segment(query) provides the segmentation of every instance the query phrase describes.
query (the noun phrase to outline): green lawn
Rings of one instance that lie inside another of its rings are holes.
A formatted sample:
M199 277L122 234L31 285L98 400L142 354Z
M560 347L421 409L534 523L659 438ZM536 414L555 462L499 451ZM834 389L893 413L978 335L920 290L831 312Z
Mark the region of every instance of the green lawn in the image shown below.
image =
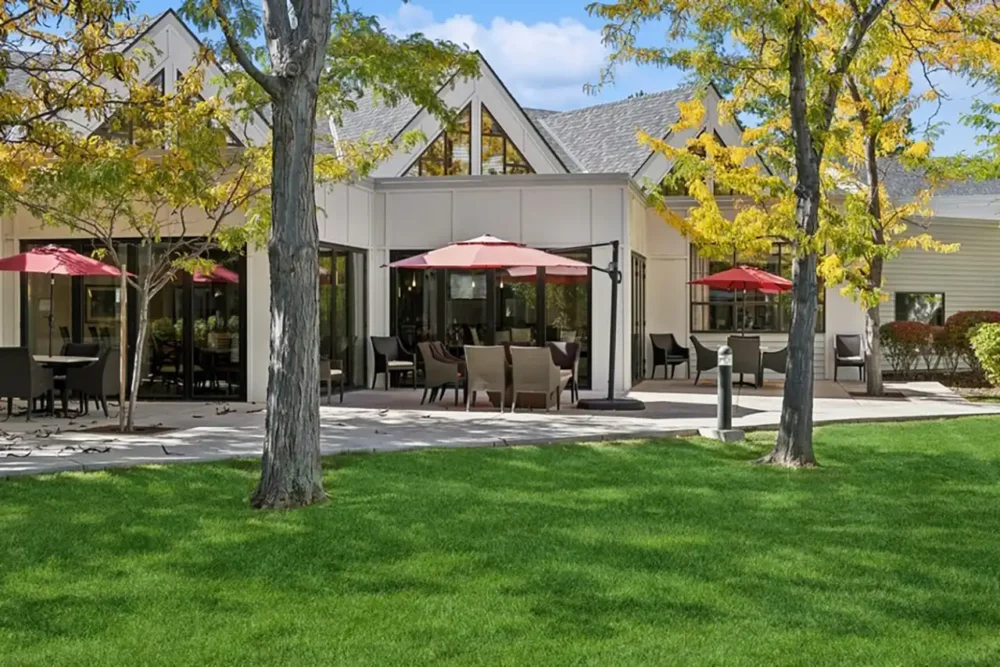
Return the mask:
M911 424L832 427L816 430L816 446L823 468L793 471L756 468L746 463L767 448L765 434L742 446L679 439L624 445L456 450L338 457L326 461L331 503L291 513L259 513L246 509L258 462L151 468L0 481L0 665L15 665L545 665L997 665L1000 657L1000 419L980 418Z

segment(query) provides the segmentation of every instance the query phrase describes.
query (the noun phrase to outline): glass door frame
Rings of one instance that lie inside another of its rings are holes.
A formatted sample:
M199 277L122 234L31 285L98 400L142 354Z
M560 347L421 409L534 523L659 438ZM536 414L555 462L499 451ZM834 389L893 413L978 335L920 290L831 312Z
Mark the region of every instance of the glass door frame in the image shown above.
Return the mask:
M631 304L632 364L631 373L633 384L643 380L647 361L645 340L646 336L646 258L639 253L631 252Z
M213 400L212 396L194 394L194 361L193 283L190 275L183 274L182 316L184 321L182 342L183 366L183 388L179 395L150 396L147 400ZM240 357L242 361L239 376L240 391L231 395L217 397L221 401L245 401L247 394L247 314L246 256L243 252L238 263L240 302L239 314L240 320ZM73 341L83 341L85 337L84 327L85 277L72 277L71 333ZM135 347L138 331L138 317L137 300L134 289L129 287L126 320L128 343L128 381L131 385ZM22 253L35 246L52 244L69 248L82 254L87 254L97 241L79 239L25 239L20 242ZM28 324L30 316L28 298L28 274L20 274L20 335L21 345L27 346L29 339ZM115 239L116 243L127 245L127 263L129 267L139 266L137 239L133 238Z
M345 388L364 389L366 384L368 340L368 254L365 249L330 243L319 243L318 255L326 254L332 257L333 285L336 286L337 256L344 256L346 296L344 307L346 311L346 321L344 330L349 338L356 329L355 313L358 312L356 281L361 280L362 342L360 360L361 371L360 375L361 381L360 385L354 385L353 380L357 371L352 346L347 346L347 357L343 368ZM335 287L330 292L331 331L335 334L338 329L337 295ZM336 359L335 341L337 335L331 335L329 349L320 349L321 357ZM360 276L350 257L354 254L360 254L362 258Z
M482 344L487 345L496 345L497 311L499 282L496 269L484 270L486 278L486 329ZM536 274L536 320L533 330L538 346L545 346L549 341L547 337L546 277L542 268ZM437 332L438 340L447 329L446 304L447 293L450 283L448 270L435 270L436 292L436 317L432 330ZM390 335L398 335L397 294L400 287L399 269L389 268L388 290L390 317ZM587 314L588 338L592 341L593 323L593 271L589 271L587 286ZM427 252L427 250L401 250L390 250L390 263ZM585 381L580 384L581 388L591 389L591 373L588 373ZM555 254L559 254L565 251L559 247L545 250ZM592 252L588 250L587 264L592 262ZM588 353L592 359L594 351L588 348Z

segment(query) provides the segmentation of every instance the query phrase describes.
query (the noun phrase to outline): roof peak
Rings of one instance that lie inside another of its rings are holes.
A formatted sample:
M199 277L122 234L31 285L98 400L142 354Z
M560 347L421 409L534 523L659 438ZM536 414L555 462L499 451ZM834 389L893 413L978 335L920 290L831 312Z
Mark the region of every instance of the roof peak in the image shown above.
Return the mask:
M690 84L639 95L633 94L621 99L594 104L561 111L553 111L541 109L536 110L552 114L567 114L582 111L640 102L646 100L654 100L666 96L672 96L678 93L691 91L699 89L702 86Z

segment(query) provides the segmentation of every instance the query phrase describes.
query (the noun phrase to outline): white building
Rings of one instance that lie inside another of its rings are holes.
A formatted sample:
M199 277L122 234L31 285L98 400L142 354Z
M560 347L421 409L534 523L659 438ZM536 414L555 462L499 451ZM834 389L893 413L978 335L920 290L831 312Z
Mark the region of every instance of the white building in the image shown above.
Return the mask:
M617 241L621 247L615 385L620 393L650 373L650 333L673 333L680 342L694 335L714 346L736 330L738 317L771 348L784 347L789 317L781 299L750 296L750 308L741 312L732 295L689 286L687 281L725 267L699 259L685 239L644 203L643 185L662 181L672 164L635 141L638 128L681 146L701 132L713 132L729 146L740 142L740 128L719 122L715 89L705 91L706 118L702 128L673 135L667 130L678 118L677 102L693 98L698 91L684 88L563 112L522 108L484 60L478 80L454 81L440 92L450 107L462 110L462 127L448 134L433 115L411 105L383 109L363 98L339 126L323 118L318 123L318 150L335 151L339 142L366 136L379 139L421 129L427 140L413 151L394 155L366 182L320 189L317 194L321 251L321 336L324 354L344 361L351 385L371 384L368 336L397 334L407 343L431 337L457 346L468 342L575 340L583 343L587 381L596 389L607 386L609 366L611 280L596 271L585 285L566 285L553 280L515 285L498 273L414 273L387 269L389 261L485 233L552 251L569 251L602 267L611 261L610 247L580 248ZM218 258L239 275L239 282L199 282L187 277L163 292L153 305L154 351L143 373L145 395L193 398L231 396L263 401L266 391L268 352L268 267L265 253L250 248L244 257ZM886 320L910 315L933 294L943 317L965 309L1000 309L1000 238L997 182L960 184L940 192L933 204L937 215L928 222L938 239L962 242L962 251L951 256L910 252L888 263ZM0 344L39 346L48 335L47 316L53 311L60 340L98 340L115 335L114 288L106 278L62 280L49 303L47 279L0 274ZM832 350L834 334L862 332L863 313L831 286L823 294L815 348L816 377L833 377ZM148 34L163 55L149 69L150 78L161 76L168 91L200 44L172 11L157 19ZM6 256L43 242L85 245L58 229L44 228L24 214L0 220L0 254ZM907 197L919 187L908 174L890 173L888 184L892 194ZM776 246L768 270L788 272L788 255ZM262 118L247 130L248 142L267 136ZM676 196L671 207L682 215L693 202Z

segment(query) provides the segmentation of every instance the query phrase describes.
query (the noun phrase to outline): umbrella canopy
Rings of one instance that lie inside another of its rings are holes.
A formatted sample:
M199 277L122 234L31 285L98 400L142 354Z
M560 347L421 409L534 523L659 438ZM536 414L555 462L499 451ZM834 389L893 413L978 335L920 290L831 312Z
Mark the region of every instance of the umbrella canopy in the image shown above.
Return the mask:
M78 253L70 249L53 245L49 245L5 258L0 259L0 271L75 276L102 276L117 277L121 275L118 269L101 261Z
M195 284L218 283L235 284L239 284L239 274L221 265L216 264L208 274L196 270L192 275L192 280Z
M546 281L550 284L576 284L586 282L589 276L589 268L585 265L581 267L549 267L545 268ZM511 282L535 282L537 275L537 267L511 267L505 271L505 278Z
M745 266L739 266L699 279L690 281L690 284L708 286L713 288L734 291L755 291L767 294L775 294L789 291L792 287L792 282L784 277L778 276L757 268Z
M391 268L420 269L501 269L513 267L570 267L586 269L588 265L583 262L504 240L489 235L485 235L468 241L459 242L419 255L391 263Z

